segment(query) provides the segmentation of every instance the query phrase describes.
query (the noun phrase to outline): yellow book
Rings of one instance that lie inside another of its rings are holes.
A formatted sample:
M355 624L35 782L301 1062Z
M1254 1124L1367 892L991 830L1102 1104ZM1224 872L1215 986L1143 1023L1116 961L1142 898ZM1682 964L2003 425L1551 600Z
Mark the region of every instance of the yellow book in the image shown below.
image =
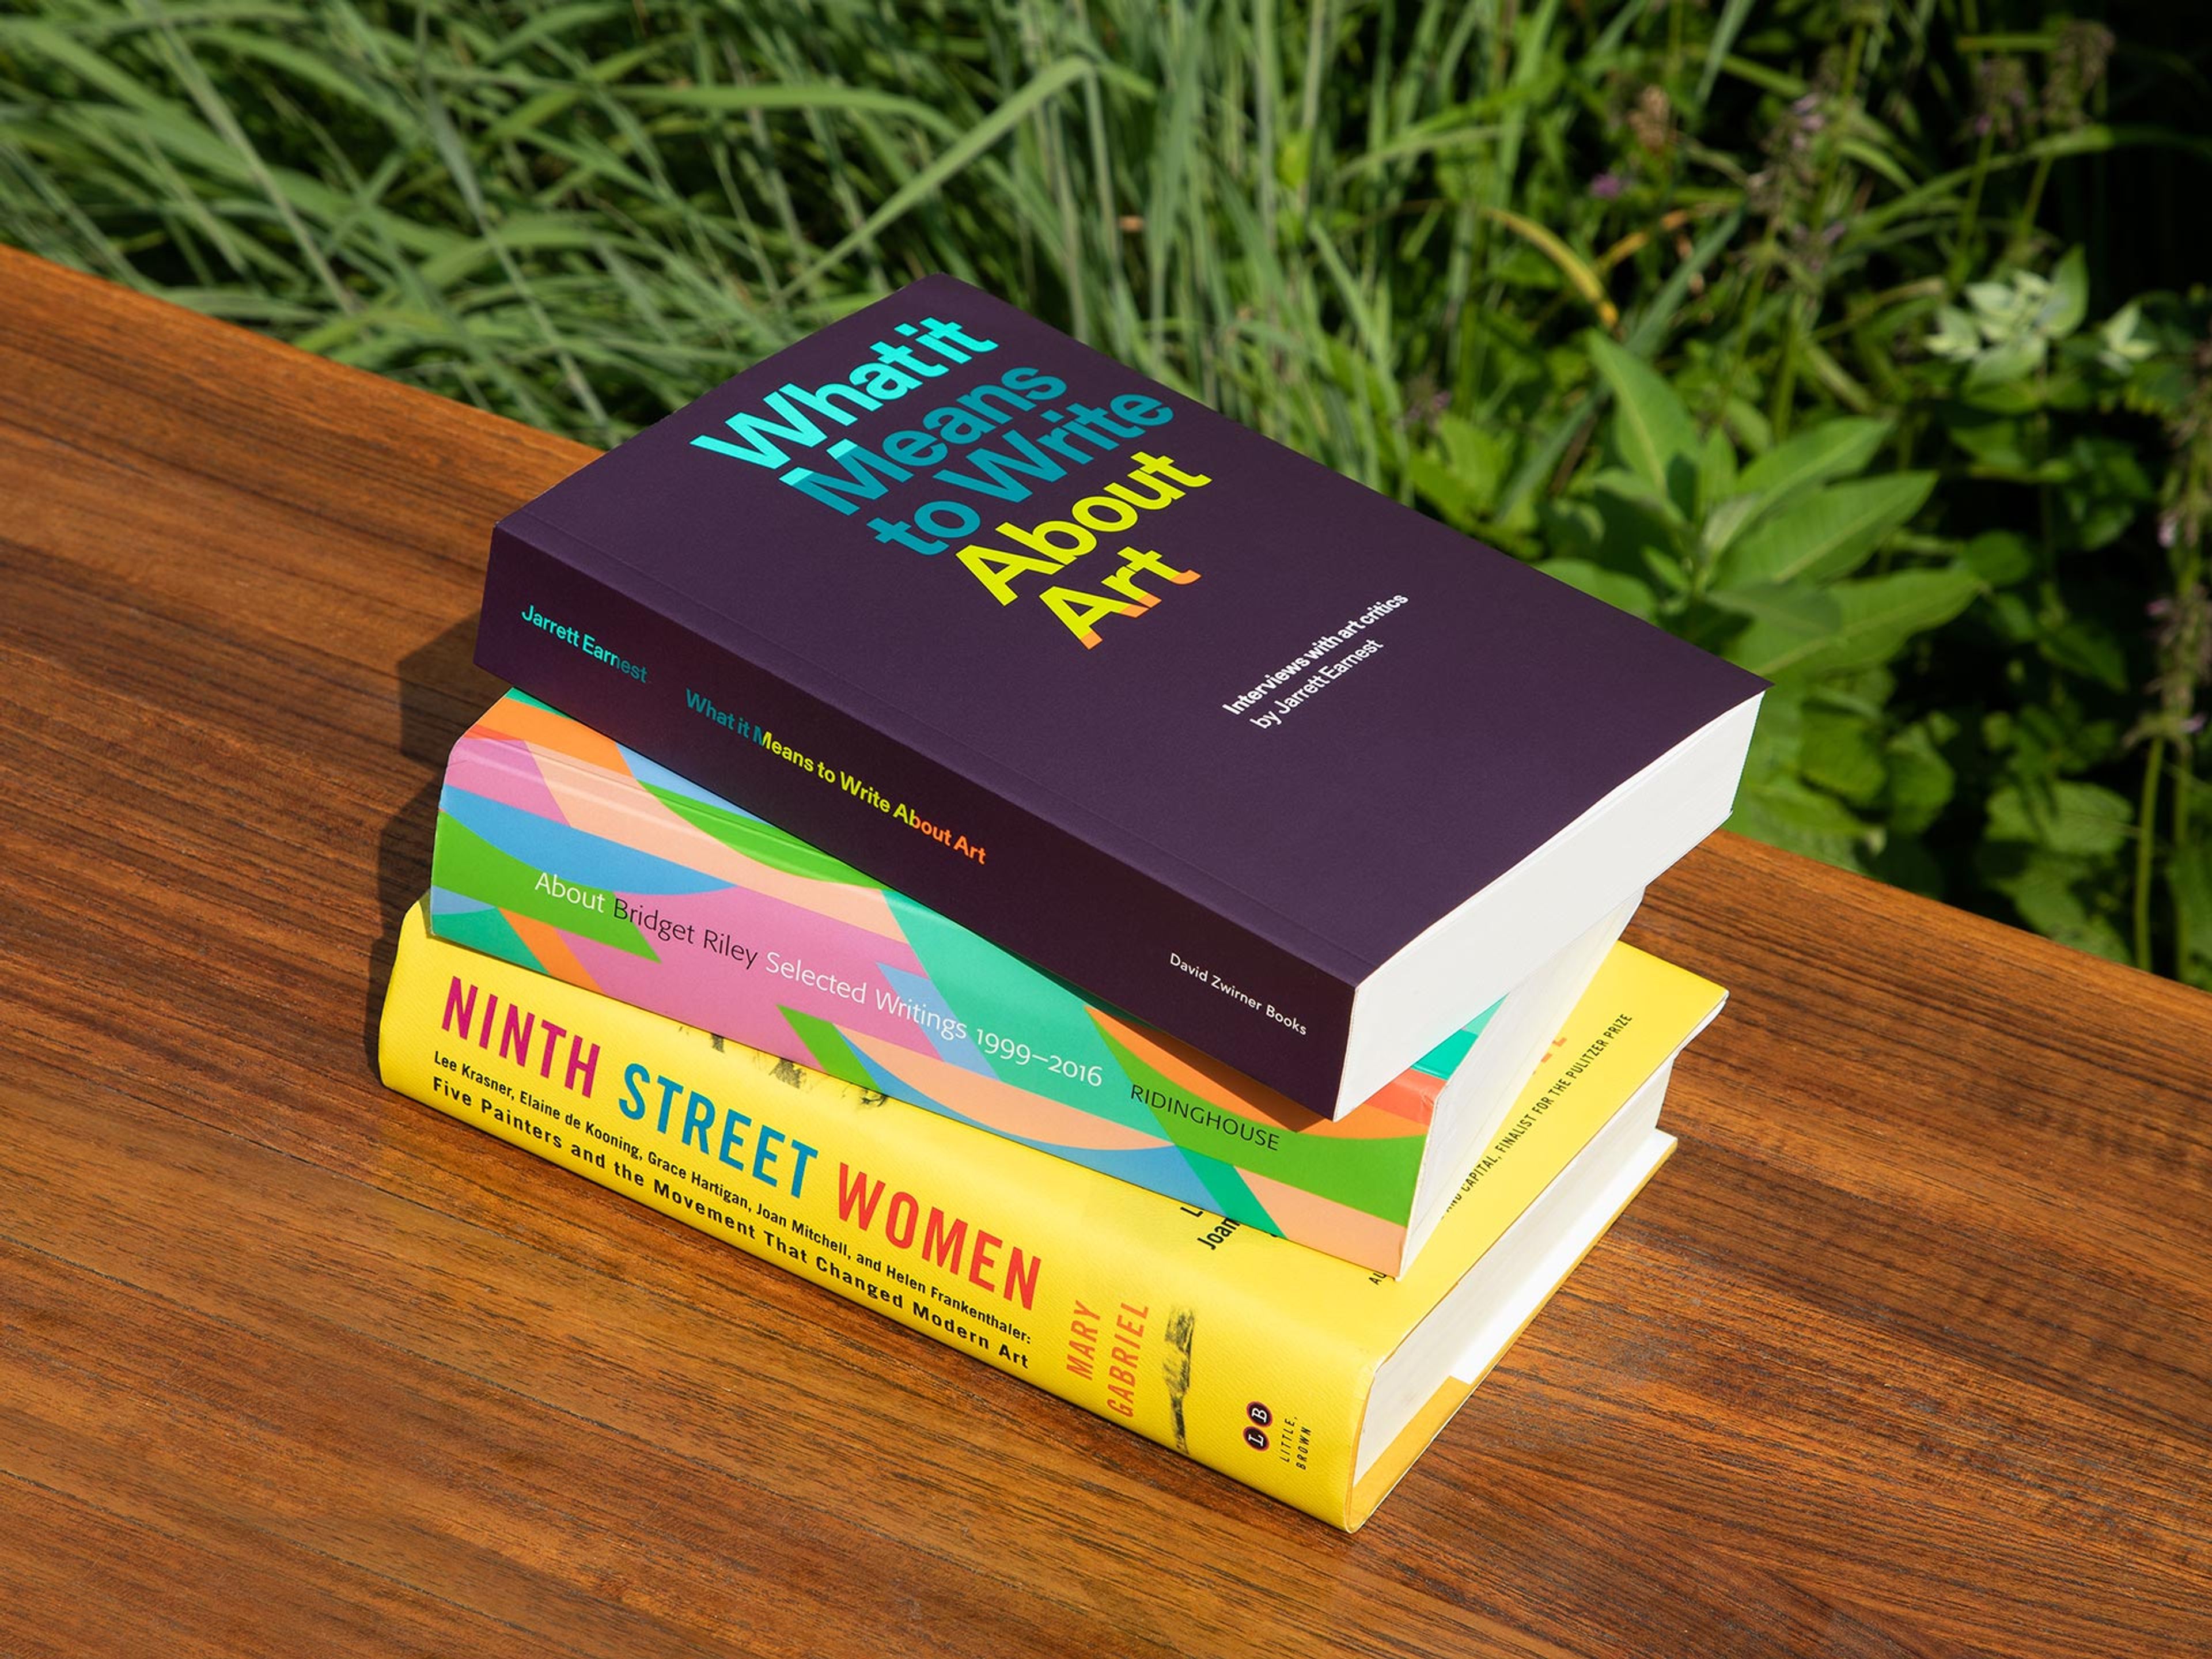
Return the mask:
M428 935L420 904L407 916L382 1018L380 1064L388 1086L670 1214L1348 1531L1364 1521L1674 1145L1655 1125L1674 1055L1719 1010L1721 988L1630 947L1617 946L1411 1272L1395 1280L947 1119Z

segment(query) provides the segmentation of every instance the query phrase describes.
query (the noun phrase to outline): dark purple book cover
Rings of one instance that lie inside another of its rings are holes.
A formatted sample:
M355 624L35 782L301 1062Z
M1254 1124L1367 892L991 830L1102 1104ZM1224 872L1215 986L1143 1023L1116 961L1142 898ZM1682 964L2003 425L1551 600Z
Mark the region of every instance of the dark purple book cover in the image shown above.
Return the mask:
M1073 981L1325 1112L1340 1105L1358 988L1625 782L1759 692L1757 679L1298 456L961 283L933 276L819 331L662 421L507 517L495 532L477 659L486 669ZM1519 976L1588 924L1561 915L1555 938L1495 941ZM1470 1005L1422 1019L1438 1041L1497 994L1472 975ZM1589 894L1590 918L1624 896Z

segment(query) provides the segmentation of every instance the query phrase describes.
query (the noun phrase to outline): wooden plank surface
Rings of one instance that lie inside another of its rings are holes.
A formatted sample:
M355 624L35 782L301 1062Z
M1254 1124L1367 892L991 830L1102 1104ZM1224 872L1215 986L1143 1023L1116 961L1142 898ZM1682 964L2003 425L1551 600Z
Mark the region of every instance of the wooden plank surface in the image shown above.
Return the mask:
M499 690L469 662L487 527L587 452L4 252L0 258L0 1654L633 1656L860 1654L2155 1655L2212 1651L2212 999L1732 837L1718 836L1656 887L1631 938L1732 988L1729 1010L1678 1067L1668 1111L1684 1148L1361 1534L1347 1539L967 1359L379 1088L372 1029L401 910L426 885L435 785L447 745Z

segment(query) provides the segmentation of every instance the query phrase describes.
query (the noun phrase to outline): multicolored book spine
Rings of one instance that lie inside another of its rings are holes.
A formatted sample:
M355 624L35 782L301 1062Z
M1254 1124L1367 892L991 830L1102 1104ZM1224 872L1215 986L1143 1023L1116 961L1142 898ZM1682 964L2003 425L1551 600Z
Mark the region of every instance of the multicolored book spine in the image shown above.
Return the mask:
M463 735L451 754L437 825L429 921L435 934L730 1038L1365 1266L1396 1274L1419 1249L1437 1208L1480 1149L1633 911L1634 899L1359 1109L1331 1121L1159 1032L1118 1016L971 932L540 702L510 693Z
M1566 1027L1571 1057L1530 1083L1504 1131L1466 1179L1419 1262L1394 1280L835 1079L430 936L420 905L406 918L381 1023L380 1066L387 1085L1088 1409L1339 1527L1358 1526L1671 1145L1651 1128L1656 1081L1720 1003L1718 988L1632 950L1613 952ZM1603 1135L1612 1150L1601 1181L1563 1211L1547 1189Z

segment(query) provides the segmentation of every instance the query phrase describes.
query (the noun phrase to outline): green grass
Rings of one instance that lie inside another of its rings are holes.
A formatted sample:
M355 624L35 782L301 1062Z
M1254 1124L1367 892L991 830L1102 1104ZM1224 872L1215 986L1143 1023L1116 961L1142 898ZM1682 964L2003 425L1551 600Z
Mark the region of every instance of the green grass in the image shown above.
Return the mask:
M1454 3L977 4L592 0L547 6L55 0L0 12L0 238L361 366L599 444L611 443L777 347L919 274L944 270L990 289L1316 458L1778 678L1739 826L2125 959L2212 983L2212 843L2202 838L2197 718L2212 644L2202 553L2212 484L2205 192L2212 179L2212 22L2145 0L2074 22L2008 0L1455 0ZM2018 311L2023 283L2055 282L2080 313ZM1669 495L1670 456L1698 481Z

